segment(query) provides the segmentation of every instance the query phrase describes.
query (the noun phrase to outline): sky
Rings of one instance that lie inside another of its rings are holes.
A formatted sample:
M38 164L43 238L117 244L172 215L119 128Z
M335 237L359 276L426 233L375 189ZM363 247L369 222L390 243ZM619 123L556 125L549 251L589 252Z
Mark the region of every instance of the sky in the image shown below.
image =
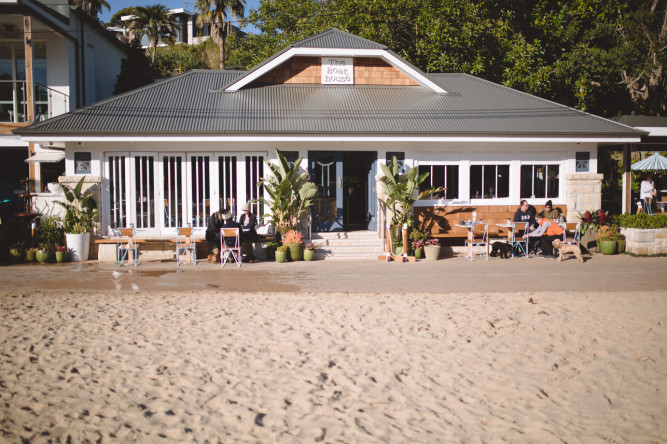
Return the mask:
M104 9L99 16L100 20L104 23L108 22L115 13L124 8L132 6L144 6L158 4L162 4L171 9L183 8L193 12L195 0L113 0L106 0L110 6L109 12ZM255 9L259 6L260 0L245 0L246 5L245 9L247 14L250 9ZM250 32L256 32L256 29L251 29L247 28L243 31Z

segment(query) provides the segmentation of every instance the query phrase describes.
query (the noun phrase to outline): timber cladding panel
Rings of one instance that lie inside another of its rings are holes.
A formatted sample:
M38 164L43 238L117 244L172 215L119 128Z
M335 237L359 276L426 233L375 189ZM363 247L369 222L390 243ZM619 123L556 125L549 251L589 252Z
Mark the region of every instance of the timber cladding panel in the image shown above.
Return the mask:
M321 84L321 57L293 57L261 77L256 82L260 84ZM354 84L360 85L418 86L417 83L389 64L378 58L362 57L355 57L354 62Z
M490 237L500 236L504 237L508 233L505 229L496 225L506 223L507 219L513 219L514 214L519 207L518 205L476 206L415 207L414 212L417 227L435 236L448 237L467 237L468 229L454 226L462 221L472 220L472 212L477 212L477 219L488 223ZM530 206L536 214L544 209L543 205ZM567 213L566 208L561 207L563 214Z

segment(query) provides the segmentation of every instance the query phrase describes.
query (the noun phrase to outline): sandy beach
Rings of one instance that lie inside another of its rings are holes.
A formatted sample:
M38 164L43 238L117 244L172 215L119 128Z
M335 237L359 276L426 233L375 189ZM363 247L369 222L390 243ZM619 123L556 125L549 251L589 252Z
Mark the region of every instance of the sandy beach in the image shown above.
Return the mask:
M542 292L533 293L403 294L308 293L136 292L11 291L0 294L1 325L0 330L0 442L151 442L343 442L347 443L516 442L664 442L667 438L667 293L658 291L605 293Z

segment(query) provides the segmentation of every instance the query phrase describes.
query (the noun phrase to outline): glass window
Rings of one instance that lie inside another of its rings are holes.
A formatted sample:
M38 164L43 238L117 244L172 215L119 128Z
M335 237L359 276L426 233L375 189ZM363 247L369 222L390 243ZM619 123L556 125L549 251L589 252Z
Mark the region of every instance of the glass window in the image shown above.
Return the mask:
M75 170L75 174L91 174L91 152L75 152L74 155Z
M557 198L559 190L559 165L521 165L520 194L520 198Z
M405 161L405 153L403 152L387 152L386 155L386 165L389 166L393 157L396 157L399 168L399 174L406 174Z
M431 187L445 187L445 191L431 195L430 199L455 199L459 197L459 165L419 165L419 175L428 172L429 176L420 186L420 192Z
M589 172L590 158L590 152L576 152L576 172Z
M481 199L488 199L509 197L509 165L472 165L470 169L470 198Z

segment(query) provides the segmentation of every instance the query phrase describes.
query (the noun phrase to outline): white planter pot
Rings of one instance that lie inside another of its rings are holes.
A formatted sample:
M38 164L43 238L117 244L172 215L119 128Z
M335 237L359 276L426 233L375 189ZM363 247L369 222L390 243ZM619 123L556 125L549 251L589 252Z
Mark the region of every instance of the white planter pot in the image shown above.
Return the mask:
M434 261L438 260L440 254L441 246L439 245L426 245L424 248L425 259L428 261Z
M89 251L90 233L81 234L65 233L67 246L70 251L70 261L76 262L88 260Z

